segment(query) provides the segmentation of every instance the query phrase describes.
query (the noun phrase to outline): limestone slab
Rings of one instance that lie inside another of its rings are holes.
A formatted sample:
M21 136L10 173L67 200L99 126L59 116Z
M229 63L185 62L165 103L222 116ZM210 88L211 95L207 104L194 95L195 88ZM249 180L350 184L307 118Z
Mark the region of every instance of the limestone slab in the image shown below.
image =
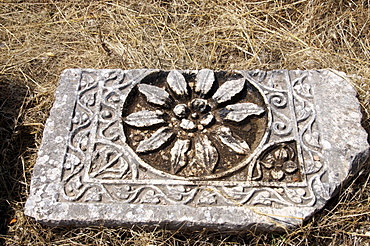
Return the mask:
M60 84L55 94L55 102L45 126L43 140L33 172L30 194L25 207L25 213L40 222L50 225L140 225L195 229L206 228L226 231L255 230L276 231L297 227L325 205L358 170L369 154L367 135L360 123L362 115L355 91L343 73L326 70L291 71L285 70L267 71L214 71L207 69L196 71L168 71L144 69L134 70L114 70L68 69L61 75Z

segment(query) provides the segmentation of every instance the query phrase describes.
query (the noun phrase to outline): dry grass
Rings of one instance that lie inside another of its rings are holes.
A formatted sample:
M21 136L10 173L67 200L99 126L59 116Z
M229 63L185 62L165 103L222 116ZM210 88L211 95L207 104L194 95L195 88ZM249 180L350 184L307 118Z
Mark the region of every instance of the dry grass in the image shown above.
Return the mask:
M13 245L327 245L370 245L370 198L369 169L365 167L360 177L352 183L322 211L298 230L282 235L243 233L245 234L227 236L208 232L184 233L164 230L148 231L141 229L107 228L51 228L43 226L24 216L23 209L28 192L31 173L41 140L43 127L52 104L54 91L61 71L66 68L114 68L131 69L135 68L188 69L208 68L215 69L311 69L330 68L343 71L352 76L353 83L358 91L364 114L363 126L370 132L370 0L303 0L295 1L269 0L249 1L213 0L207 1L193 0L61 1L48 0L28 1L1 1L0 6L0 210L0 244Z

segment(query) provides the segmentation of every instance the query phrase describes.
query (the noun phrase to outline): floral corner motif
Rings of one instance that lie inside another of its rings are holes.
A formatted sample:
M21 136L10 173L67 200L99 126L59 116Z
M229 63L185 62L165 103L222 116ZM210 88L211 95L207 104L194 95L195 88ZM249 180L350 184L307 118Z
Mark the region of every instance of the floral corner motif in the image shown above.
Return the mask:
M265 150L257 161L255 168L256 170L255 174L252 179L254 180L273 181L281 181L283 180L289 182L298 182L302 181L302 178L300 170L295 142L289 142L277 144Z

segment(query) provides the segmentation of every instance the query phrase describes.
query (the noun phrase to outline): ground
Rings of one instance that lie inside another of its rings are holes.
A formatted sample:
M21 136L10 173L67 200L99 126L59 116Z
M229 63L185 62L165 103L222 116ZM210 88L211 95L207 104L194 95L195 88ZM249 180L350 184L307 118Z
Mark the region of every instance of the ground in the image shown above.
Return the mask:
M162 230L149 231L144 228L112 228L98 227L82 228L66 227L52 228L38 224L23 214L23 208L29 191L30 179L42 138L43 128L53 102L59 76L65 68L118 68L123 69L146 68L173 69L195 69L208 68L217 70L248 69L333 69L346 72L357 91L364 115L362 125L370 133L370 0L300 0L296 1L268 0L251 1L223 0L190 0L62 1L44 0L14 1L2 0L0 4L0 214L0 244L11 245L370 245L370 206L369 161L365 164L358 177L345 186L337 197L333 198L323 210L297 230L279 234L259 234L252 232L230 235L205 231L193 232Z

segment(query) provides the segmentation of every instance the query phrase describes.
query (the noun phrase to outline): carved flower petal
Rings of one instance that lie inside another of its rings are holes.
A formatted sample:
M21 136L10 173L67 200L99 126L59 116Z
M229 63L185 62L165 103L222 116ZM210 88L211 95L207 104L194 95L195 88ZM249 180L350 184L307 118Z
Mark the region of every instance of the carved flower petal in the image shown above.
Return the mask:
M275 165L276 165L276 160L274 156L271 152L267 152L269 153L263 158L263 161L259 161L259 163L263 165L265 168L270 169Z
M141 153L152 151L156 150L163 146L166 143L171 140L172 137L174 133L167 127L163 127L159 129L148 139L141 141L136 150L136 152Z
M159 87L146 84L139 84L138 87L139 91L146 96L148 102L161 106L163 106L167 105L170 101L169 95L166 91Z
M250 151L250 147L249 146L244 140L237 136L233 136L232 132L231 132L230 128L226 127L222 127L217 130L218 136L222 142L224 144L230 148L234 151L239 154L246 154Z
M245 119L249 116L254 115L258 115L262 114L265 110L261 107L253 103L237 103L239 104L234 104L226 106L226 110L230 111L226 115L225 119L232 121L239 122L243 121Z
M190 140L180 140L180 139L176 141L170 153L171 153L171 163L172 173L175 174L179 172L181 168L187 165L187 158L186 154L189 149L190 145Z
M215 80L214 72L212 70L208 69L203 69L199 71L196 77L195 92L202 94L200 95L202 96L206 95L211 89Z
M236 95L240 92L241 92L244 87L245 82L245 78L239 78L241 79L232 80L228 81L221 85L212 97L217 104L220 104L226 102L230 100Z
M272 168L274 163L273 162L265 161L259 161L259 163L263 165L265 168L270 169Z
M284 176L284 172L281 170L272 169L270 173L273 179L277 180L281 180Z
M188 95L187 83L184 77L180 72L176 70L171 70L173 71L170 71L167 77L167 82L173 92L180 96L184 96Z
M282 148L277 149L274 153L275 160L286 161L289 159L289 155L287 149L284 147L280 147Z
M157 110L157 111L144 110L142 111L136 112L131 114L127 116L124 120L125 123L131 126L140 127L147 127L163 123L165 122L163 118L162 117L163 113L161 111Z
M199 135L201 136L196 137L195 146L197 163L205 169L207 174L211 174L213 171L218 161L219 155L216 148L214 147L208 137L204 135Z
M284 170L286 173L291 174L295 172L296 170L297 172L298 167L297 163L296 163L293 161L288 161L283 164Z

